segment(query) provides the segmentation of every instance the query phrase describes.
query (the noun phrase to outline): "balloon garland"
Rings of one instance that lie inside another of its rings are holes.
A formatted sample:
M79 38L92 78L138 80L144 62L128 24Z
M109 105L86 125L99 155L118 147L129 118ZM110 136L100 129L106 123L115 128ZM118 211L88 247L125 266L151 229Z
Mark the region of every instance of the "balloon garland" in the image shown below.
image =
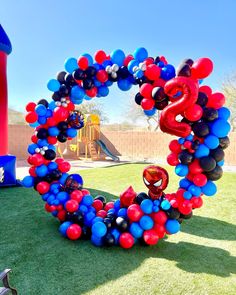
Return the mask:
M229 117L231 112L224 107L225 97L220 92L212 93L210 86L200 86L203 79L210 75L213 69L213 62L207 58L201 58L195 61L188 59L184 60L177 70L162 56L154 58L149 57L146 48L139 48L131 55L126 56L120 48L108 55L102 50L95 52L94 59L88 54L83 54L78 59L72 58L67 59L64 66L66 70L57 74L57 78L49 81L47 85L48 89L53 92L51 102L42 99L37 103L29 102L26 107L26 120L35 130L28 148L29 155L28 162L31 166L28 175L22 180L24 187L33 187L41 196L45 204L45 210L57 218L61 223L59 230L62 235L72 240L81 238L90 239L95 246L106 246L119 245L124 248L131 248L136 241L153 246L166 235L177 233L183 220L191 218L193 210L202 206L203 202L202 195L213 196L217 190L215 183L223 175L224 150L229 144L228 134L230 130ZM121 91L127 91L134 85L139 85L139 91L135 97L135 101L150 118L158 110L162 110L160 118L161 131L181 137L171 141L169 145L170 153L167 158L168 165L175 166L175 173L181 178L177 192L169 194L163 193L169 182L167 170L154 165L146 168L143 173L143 180L149 192L136 193L131 186L121 194L119 199L113 202L107 202L104 196L92 197L89 191L83 188L83 180L79 174L68 174L71 165L63 159L57 158L55 144L72 139L77 135L77 131L84 126L83 114L75 110L75 104L80 105L84 99L89 100L95 97L104 97L108 95L110 86L116 82Z

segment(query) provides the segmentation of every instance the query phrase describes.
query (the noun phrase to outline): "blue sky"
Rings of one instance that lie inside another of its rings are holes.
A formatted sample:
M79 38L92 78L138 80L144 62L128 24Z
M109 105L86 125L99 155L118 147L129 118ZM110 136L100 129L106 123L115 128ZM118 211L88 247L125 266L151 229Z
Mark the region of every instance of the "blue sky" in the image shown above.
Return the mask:
M211 85L215 91L219 89L222 78L236 70L236 33L235 29L236 9L236 0L201 0L195 1L191 0L147 1L128 0L110 1L105 0L95 1L87 0L83 1L77 0L63 1L59 0L21 1L6 0L1 2L0 21L10 38L14 49L8 59L9 103L11 107L22 110L28 101L36 101L41 98L49 98L50 94L46 86L48 80L55 76L56 72L62 70L65 58L72 56L76 57L85 52L92 54L99 49L103 49L109 53L114 49L121 48L127 53L131 53L138 47L143 46L147 48L150 56L164 55L171 64L177 66L180 61L187 57L195 59L199 57L210 57L215 63L214 71L210 78L206 79L205 83ZM109 97L103 99L106 111L109 115L111 122L123 120L122 116L126 108L131 95L117 90L117 86L112 86Z

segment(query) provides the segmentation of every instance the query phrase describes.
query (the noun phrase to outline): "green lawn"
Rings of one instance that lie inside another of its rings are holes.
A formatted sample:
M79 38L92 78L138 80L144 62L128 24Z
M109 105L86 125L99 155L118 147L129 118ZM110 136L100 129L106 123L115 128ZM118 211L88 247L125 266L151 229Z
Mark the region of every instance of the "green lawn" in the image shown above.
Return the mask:
M223 178L218 183L218 194L212 198L204 197L205 202L203 208L197 210L195 216L190 220L182 224L182 232L162 240L155 247L143 247L138 245L127 251L118 247L108 248L96 248L87 241L81 241L73 242L62 238L58 231L58 222L43 210L43 203L37 193L31 189L18 188L0 189L0 269L7 267L12 268L14 272L11 276L12 284L17 287L20 295L34 295L39 294L50 295L65 294L69 295L80 294L166 294L170 295L175 294L236 294L236 200L235 196L236 188L236 174L230 173L225 173ZM133 164L106 168L93 169L81 172L87 188L92 188L92 194L100 193L110 197L117 196L131 183L136 191L142 191L144 187L142 180L142 169L146 166L141 164ZM169 191L174 191L177 186L177 177L170 173L172 182L169 186Z

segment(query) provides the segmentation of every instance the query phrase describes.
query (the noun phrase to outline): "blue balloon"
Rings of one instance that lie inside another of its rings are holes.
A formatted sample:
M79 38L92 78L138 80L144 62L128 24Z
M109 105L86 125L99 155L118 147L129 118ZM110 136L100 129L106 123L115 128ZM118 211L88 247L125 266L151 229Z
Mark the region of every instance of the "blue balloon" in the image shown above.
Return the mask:
M82 200L81 203L82 204L87 206L91 206L93 203L93 197L90 195L85 195Z
M47 193L42 195L41 196L42 200L46 202L48 198L50 195L51 194Z
M23 186L28 188L33 186L34 184L34 177L30 176L25 176L22 181L22 184Z
M103 222L103 218L98 216L93 219L92 224L96 223L97 222Z
M48 81L47 86L48 90L53 91L51 92L55 92L59 90L60 88L60 83L59 81L55 79L52 79Z
M137 78L142 78L144 76L144 72L140 69L138 70L134 73L134 76Z
M120 233L118 229L114 228L111 230L111 233L115 239L115 243L116 245L119 244Z
M223 166L224 164L224 160L220 160L222 161L217 162L218 167L219 166Z
M134 59L135 60L131 60L128 65L128 67L127 67L130 73L133 74L134 73L133 69L135 66L139 66L139 62L138 61Z
M139 48L137 48L134 52L133 54L134 58L140 62L143 62L148 56L148 52L145 48L141 47Z
M80 100L81 99L85 96L85 92L83 88L79 86L73 86L71 90L71 98L76 100Z
M55 162L51 162L48 164L48 168L50 172L51 171L54 170L58 168L58 164Z
M95 235L96 237L100 237L100 238L106 235L107 231L107 229L106 225L102 222L97 222L93 224L91 229L92 233L92 235Z
M128 79L121 79L119 80L118 80L117 84L120 90L121 89L123 91L129 91L127 90L131 89L132 85Z
M153 212L155 212L155 213L159 211L160 210L159 207L154 205L153 208Z
M230 110L228 108L224 107L223 107L219 109L218 110L218 118L222 119L226 121L229 119L230 115Z
M50 195L47 200L47 202L49 205L53 205L53 204L55 200L55 196L54 195Z
M187 165L179 164L175 167L175 173L179 176L186 176L188 174L189 170Z
M218 147L219 143L219 138L215 136L210 134L211 135L209 135L205 138L204 143L209 149L214 149Z
M120 199L116 199L118 200L115 200L114 204L114 208L117 212L120 208Z
M108 65L109 66L113 64L111 60L105 60L102 64L102 65L105 69Z
M40 104L35 107L35 111L38 115L39 116L45 116L47 112L47 109L44 105Z
M156 113L157 109L154 107L153 109L149 110L144 110L144 114L147 116L152 116Z
M180 229L180 225L178 221L173 219L168 219L165 225L165 226L168 233L173 234L177 233Z
M92 222L93 220L96 216L96 215L95 213L90 211L91 212L89 212L85 215L84 222L85 225L90 227L92 226Z
M88 101L92 99L93 98L86 95L82 98Z
M193 183L186 178L184 178L180 180L179 183L180 188L186 189Z
M146 199L142 201L140 206L142 211L146 214L151 214L152 212L153 203L150 199Z
M90 66L94 65L93 64L93 58L90 54L86 53L82 54L82 56L86 57L88 60L89 67Z
M170 202L166 199L162 201L161 204L161 208L164 210L169 210L171 206Z
M73 224L71 223L73 222L67 221L65 222L64 222L60 225L59 230L61 234L65 237L67 237L67 236L66 232L69 226Z
M193 140L194 136L191 134L187 136L186 139L186 140L191 141Z
M125 208L121 208L118 212L117 216L120 217L127 217L127 209Z
M135 222L133 222L130 226L130 233L131 233L133 237L137 238L137 239L142 237L143 233L143 230L139 224Z
M210 180L208 180L206 184L207 185L205 185L202 187L201 188L203 193L207 196L212 196L217 192L217 188L215 184Z
M190 200L192 198L192 194L188 191L185 191L183 195L184 199Z
M154 224L154 223L151 217L146 215L145 215L143 216L142 216L139 222L139 223L143 230L148 230L152 228Z
M44 165L41 165L37 167L36 166L35 173L38 175L36 176L42 177L46 176L48 172L48 170L47 166L43 164Z
M28 147L28 153L32 154L31 155L35 154L35 149L39 147L38 146L37 144L30 144Z
M39 116L38 119L38 123L41 125L46 124L47 120L46 116Z
M117 64L119 67L122 66L125 58L125 55L123 51L119 49L115 50L111 53L110 57L111 55L111 60L113 64Z
M64 185L66 181L66 180L69 175L68 173L63 173L60 179L59 180L60 184Z
M30 123L29 125L30 127L35 128L39 126L40 125L38 121L37 121L33 123Z
M77 136L77 130L73 128L68 128L66 132L68 137L69 137L73 138Z
M48 108L49 106L49 109L53 111L57 106L56 105L54 100L50 102Z
M103 245L102 238L100 237L98 237L94 235L91 236L91 241L93 244L94 245L98 247L104 246Z
M195 185L191 185L188 189L189 192L194 196L199 197L201 194L201 188Z
M227 136L228 132L229 134L230 128L230 124L226 121L222 119L218 119L212 124L211 129L211 133L212 133L216 136L220 138Z
M62 205L64 205L70 198L69 194L66 192L62 192L64 191L60 192L57 194L57 198Z
M88 207L85 205L80 205L79 208L80 211L84 213L87 213L88 211Z
M69 58L65 61L64 65L65 69L68 73L72 73L77 69L78 69L77 59L73 58Z
M105 97L109 94L109 90L107 86L102 86L98 88L98 94L103 97Z
M179 138L178 141L179 144L184 144L185 140L184 138Z
M161 75L160 75L162 79L167 80L169 80L175 77L175 69L173 65L168 64L164 66L161 71Z
M40 148L46 146L48 146L49 145L47 140L45 139L39 139L37 143Z
M210 151L208 147L204 144L200 144L198 148L195 153L195 157L198 158L204 157L209 155Z
M96 79L94 79L94 85L95 87L99 87L103 84L101 82Z
M53 192L55 190L59 190L61 186L60 185L59 183L52 183L50 186L50 192Z
M158 67L163 68L165 66L164 62L161 61L157 63Z

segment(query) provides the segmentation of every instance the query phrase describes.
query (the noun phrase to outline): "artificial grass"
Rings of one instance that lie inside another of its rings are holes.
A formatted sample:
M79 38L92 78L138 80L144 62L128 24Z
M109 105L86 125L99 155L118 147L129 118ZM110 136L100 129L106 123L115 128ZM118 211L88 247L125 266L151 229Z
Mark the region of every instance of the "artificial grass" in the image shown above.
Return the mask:
M214 197L204 197L205 202L203 207L194 212L195 216L181 225L181 233L171 236L165 240L161 240L155 247L143 247L138 245L127 251L118 247L108 248L96 248L88 241L80 241L73 242L63 238L58 232L58 224L57 220L44 211L40 196L32 189L16 188L0 189L0 270L7 267L12 268L14 272L11 276L11 282L19 291L20 295L93 294L211 294L236 294L236 227L235 214L236 202L235 195L236 187L235 182L236 174L226 172L218 184L218 194ZM145 189L142 180L142 170L146 165L132 164L105 168L101 168L81 171L87 188L91 188L92 195L103 194L110 198L116 196L131 183L137 192ZM175 191L178 182L176 177L170 172L170 184L167 191Z

